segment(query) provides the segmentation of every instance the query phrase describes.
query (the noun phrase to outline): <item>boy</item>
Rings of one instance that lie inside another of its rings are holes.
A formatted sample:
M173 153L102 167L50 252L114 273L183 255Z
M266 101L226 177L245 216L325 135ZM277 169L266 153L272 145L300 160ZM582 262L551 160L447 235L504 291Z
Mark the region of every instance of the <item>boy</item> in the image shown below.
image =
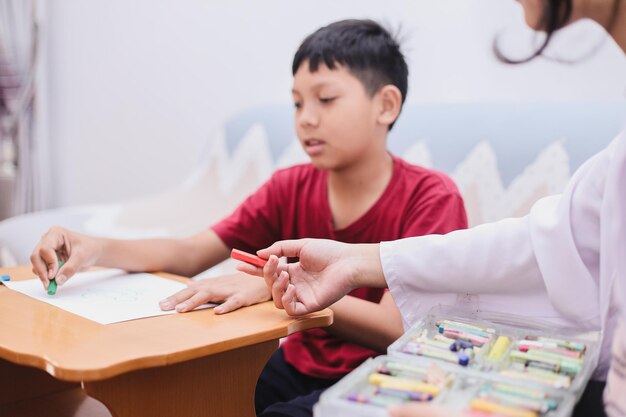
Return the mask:
M398 116L406 95L408 70L397 43L380 25L368 20L346 20L323 27L305 39L295 55L292 68L294 77L293 92L297 136L312 163L281 170L237 208L234 213L211 228L187 239L159 239L128 241L93 238L54 228L44 236L31 257L35 271L47 288L49 277L55 276L57 252L66 262L56 278L60 285L75 271L95 264L135 271L160 270L187 276L193 275L227 258L231 247L253 252L278 240L308 237L327 238L352 243L367 243L432 233L444 233L467 226L461 197L453 183L444 175L411 165L389 154L386 148L386 135ZM259 416L311 416L313 406L322 391L368 358L384 351L403 331L399 313L387 291L361 287L333 305L334 323L330 328L309 330L290 336L272 357L260 376L256 394L256 409ZM192 283L186 289L162 301L161 308L184 312L208 301L224 301L215 311L221 313L270 299L270 294L262 280L237 275Z

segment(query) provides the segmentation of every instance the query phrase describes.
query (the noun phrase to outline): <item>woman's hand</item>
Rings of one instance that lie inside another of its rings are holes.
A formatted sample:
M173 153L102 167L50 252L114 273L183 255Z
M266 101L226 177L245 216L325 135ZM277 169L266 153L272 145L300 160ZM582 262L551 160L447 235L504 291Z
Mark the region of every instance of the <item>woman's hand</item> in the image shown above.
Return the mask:
M302 315L325 308L337 301L354 288L363 287L385 287L385 283L380 264L377 244L369 244L351 245L330 240L310 239L303 239L278 242L268 248L256 252L260 257L269 260L263 269L244 264L238 265L238 270L255 275L263 274L268 288L271 292L276 307L284 309L291 315ZM279 264L278 257L299 257L298 262L287 264Z

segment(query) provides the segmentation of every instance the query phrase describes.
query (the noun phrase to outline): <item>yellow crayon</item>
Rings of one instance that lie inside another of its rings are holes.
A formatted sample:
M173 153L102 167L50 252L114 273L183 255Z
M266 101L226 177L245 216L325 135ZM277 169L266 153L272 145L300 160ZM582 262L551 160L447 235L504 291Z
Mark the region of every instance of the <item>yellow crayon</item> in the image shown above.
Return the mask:
M510 343L509 337L505 336L499 336L494 344L490 350L487 359L490 360L499 360L503 358L506 351Z
M412 381L413 380L374 373L369 376L369 384L376 385L382 388L391 388L409 391L421 392L437 396L440 392L439 388L433 385L425 383Z
M536 412L519 408L502 405L494 402L478 398L476 398L471 401L470 407L474 410L483 411L489 413L494 413L499 414L504 416L517 417L538 417L538 414Z

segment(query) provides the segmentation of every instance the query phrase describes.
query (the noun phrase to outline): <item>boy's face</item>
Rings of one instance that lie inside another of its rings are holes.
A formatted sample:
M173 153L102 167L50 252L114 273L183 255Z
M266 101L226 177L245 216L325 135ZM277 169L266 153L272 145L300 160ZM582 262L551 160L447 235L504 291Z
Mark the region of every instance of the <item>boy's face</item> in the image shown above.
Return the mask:
M320 64L316 72L310 72L308 61L304 61L295 74L292 93L295 107L295 124L297 135L304 149L316 167L328 170L342 170L360 162L365 162L381 148L385 151L385 140L387 126L378 124L377 99L369 96L360 80L355 77L344 67L339 65L331 71L325 64Z

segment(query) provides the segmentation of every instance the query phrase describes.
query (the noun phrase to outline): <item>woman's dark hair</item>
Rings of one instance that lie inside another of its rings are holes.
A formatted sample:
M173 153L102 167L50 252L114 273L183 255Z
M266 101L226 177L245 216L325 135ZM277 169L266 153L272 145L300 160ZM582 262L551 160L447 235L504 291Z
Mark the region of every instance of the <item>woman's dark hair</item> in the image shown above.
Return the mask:
M494 53L499 60L506 63L515 64L526 63L543 54L551 40L555 32L565 26L571 17L573 6L573 0L546 0L541 22L542 29L545 33L545 38L542 43L530 56L520 59L512 59L503 54L499 48L498 39L494 39L493 48ZM612 15L606 27L607 30L610 30L615 21L619 7L620 0L614 0Z

